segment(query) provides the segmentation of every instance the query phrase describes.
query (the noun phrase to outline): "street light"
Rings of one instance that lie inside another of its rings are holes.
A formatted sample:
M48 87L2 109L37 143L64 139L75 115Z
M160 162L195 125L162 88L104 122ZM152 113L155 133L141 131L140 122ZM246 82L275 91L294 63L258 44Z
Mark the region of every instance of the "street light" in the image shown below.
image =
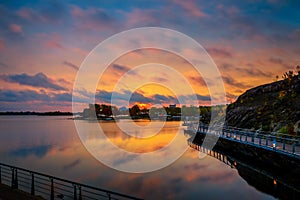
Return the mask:
M276 140L273 140L273 144L272 145L275 150L276 147Z

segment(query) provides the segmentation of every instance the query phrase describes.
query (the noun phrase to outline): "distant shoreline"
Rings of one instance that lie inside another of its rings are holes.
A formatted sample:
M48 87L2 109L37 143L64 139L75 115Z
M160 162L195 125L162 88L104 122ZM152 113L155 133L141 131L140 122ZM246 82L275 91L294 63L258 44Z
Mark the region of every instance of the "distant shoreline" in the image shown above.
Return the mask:
M13 112L8 111L4 112L0 112L0 116L11 115L27 115L44 116L73 116L73 113L71 112L63 112L59 111L47 112L40 112L28 111L22 112L24 111L18 112Z

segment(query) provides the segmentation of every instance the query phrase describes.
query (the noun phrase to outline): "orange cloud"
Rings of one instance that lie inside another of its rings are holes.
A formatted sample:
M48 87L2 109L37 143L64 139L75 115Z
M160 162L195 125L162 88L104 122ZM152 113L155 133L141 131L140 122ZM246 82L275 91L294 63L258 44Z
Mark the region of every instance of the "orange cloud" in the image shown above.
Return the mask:
M64 47L59 43L55 41L48 41L47 43L46 41L46 45L45 43L46 47L51 48L64 49Z

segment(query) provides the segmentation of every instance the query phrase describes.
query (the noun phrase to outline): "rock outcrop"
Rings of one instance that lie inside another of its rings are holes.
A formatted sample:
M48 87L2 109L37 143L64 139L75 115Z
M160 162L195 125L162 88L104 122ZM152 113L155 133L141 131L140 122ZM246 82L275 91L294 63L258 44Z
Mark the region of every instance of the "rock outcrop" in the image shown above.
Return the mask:
M296 75L291 78L259 86L248 90L240 96L238 98L235 102L229 105L227 109L227 115L226 117L228 125L236 127L254 129L259 129L267 131L277 131L285 127L286 131L292 133L299 131L299 127L300 113L300 75Z

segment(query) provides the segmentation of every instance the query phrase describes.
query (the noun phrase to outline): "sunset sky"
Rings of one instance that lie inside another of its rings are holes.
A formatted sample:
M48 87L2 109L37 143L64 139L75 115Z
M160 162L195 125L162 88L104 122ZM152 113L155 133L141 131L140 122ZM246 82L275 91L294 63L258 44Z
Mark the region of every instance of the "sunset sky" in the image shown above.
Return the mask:
M67 1L29 1L5 0L0 2L0 111L52 111L56 110L71 111L72 91L73 85L77 72L85 58L92 49L102 41L115 34L129 29L148 26L167 28L182 32L194 39L204 47L213 59L221 72L227 95L228 102L234 101L238 95L255 86L274 81L277 74L280 78L285 71L294 69L296 65L300 65L300 2L296 0L285 1L275 0L262 1L256 0L234 1L230 0L226 1L155 0L109 1L92 0L78 1L73 0ZM202 79L195 75L190 64L185 63L182 59L164 52L149 49L142 52L132 52L119 58L109 66L104 76L100 80L96 96L100 98L102 102L107 102L113 91L115 83L129 70L136 66L150 62L159 62L169 65L173 65L193 86L201 104L210 104L209 93ZM132 92L139 103L162 104L177 103L172 91L160 85L149 85ZM89 96L90 91L82 90L81 96ZM172 77L165 76L165 80L159 80L167 84ZM141 72L136 72L136 79L142 79ZM188 95L182 90L181 96ZM155 73L164 74L163 70ZM123 93L129 92L124 89Z

